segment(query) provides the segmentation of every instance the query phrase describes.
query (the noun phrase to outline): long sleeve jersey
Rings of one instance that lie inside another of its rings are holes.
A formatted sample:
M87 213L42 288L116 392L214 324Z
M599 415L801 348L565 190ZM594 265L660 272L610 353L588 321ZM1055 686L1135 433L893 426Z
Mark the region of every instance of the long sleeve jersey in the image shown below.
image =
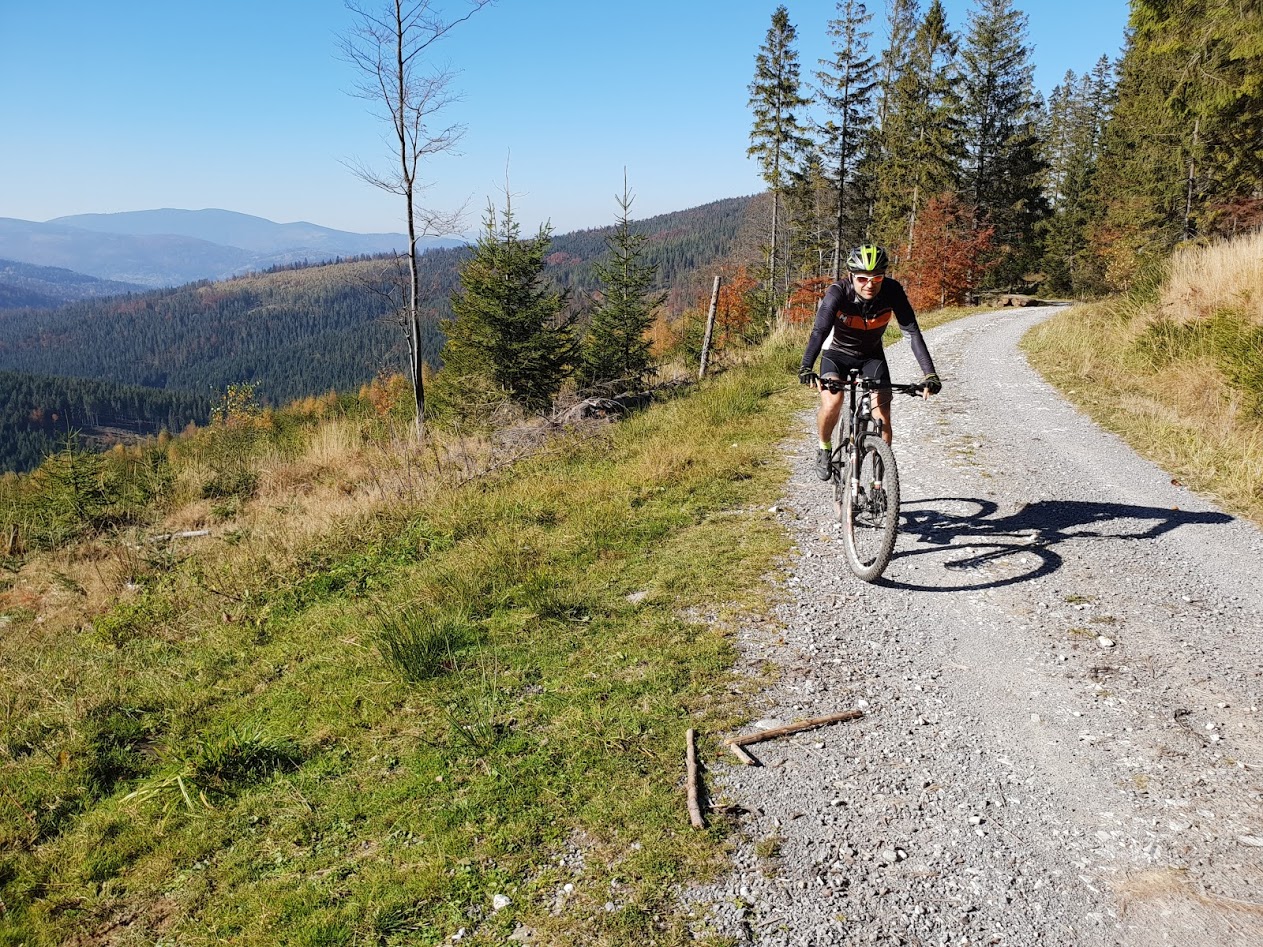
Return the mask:
M868 359L882 357L882 337L892 315L908 339L923 374L935 373L934 365L926 346L913 309L901 284L889 277L884 279L878 292L872 300L865 300L857 294L849 280L833 283L826 292L818 307L813 327L802 362L803 370L811 370L822 349L826 348L851 358Z

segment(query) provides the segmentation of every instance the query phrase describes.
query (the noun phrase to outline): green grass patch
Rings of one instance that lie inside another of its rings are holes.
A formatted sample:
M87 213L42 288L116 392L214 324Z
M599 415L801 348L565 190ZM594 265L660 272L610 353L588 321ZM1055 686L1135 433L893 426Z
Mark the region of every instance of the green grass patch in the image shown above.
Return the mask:
M501 944L522 924L548 944L684 944L692 939L672 896L677 885L725 867L722 824L700 834L689 829L682 787L684 730L717 735L747 712L733 680L729 619L766 605L767 577L788 541L767 508L780 496L786 471L774 452L804 400L792 373L801 354L796 342L763 349L755 360L594 436L570 438L498 475L334 530L286 567L259 558L216 561L213 549L168 563L160 577L77 633L42 639L31 616L6 628L0 643L7 711L0 729L0 944L50 945L110 936L141 944L440 944L464 927L466 944Z

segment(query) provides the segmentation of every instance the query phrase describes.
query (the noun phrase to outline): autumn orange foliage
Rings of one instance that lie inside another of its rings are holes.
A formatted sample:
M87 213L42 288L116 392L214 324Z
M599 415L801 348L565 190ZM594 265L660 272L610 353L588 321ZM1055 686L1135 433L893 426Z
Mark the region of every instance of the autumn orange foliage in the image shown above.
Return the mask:
M252 383L245 382L229 384L221 396L219 402L212 410L212 423L226 428L256 430L270 430L274 423L274 413L269 409L262 408L257 399L256 386Z
M650 344L650 351L654 358L662 358L679 344L681 335L679 326L683 324L679 320L673 321L666 309L659 309L647 334Z
M984 261L992 245L994 227L976 227L969 208L958 200L955 195L948 193L932 198L918 215L915 244L899 274L914 309L923 310L964 304L985 271Z
M714 344L723 345L741 337L749 327L753 319L751 293L758 287L758 281L748 273L744 264L730 274L725 274L720 289L716 312L716 327ZM705 305L709 305L709 299Z
M785 318L792 325L810 324L814 319L817 306L832 282L831 277L818 276L806 279L796 284L790 293L785 311Z
M406 377L398 373L382 373L375 378L369 384L361 386L358 395L360 401L370 405L377 417L384 418L390 415L412 397L412 385Z

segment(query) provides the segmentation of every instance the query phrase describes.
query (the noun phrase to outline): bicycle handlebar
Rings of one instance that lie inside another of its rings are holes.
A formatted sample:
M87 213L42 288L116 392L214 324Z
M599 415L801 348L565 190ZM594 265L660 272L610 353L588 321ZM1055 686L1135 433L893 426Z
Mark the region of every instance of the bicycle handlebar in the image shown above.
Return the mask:
M878 390L887 389L900 392L912 396L918 396L924 393L928 387L925 382L915 383L890 383L882 384L867 378L852 376L846 379L817 377L818 386L836 394L841 392L851 385L858 385L865 390Z

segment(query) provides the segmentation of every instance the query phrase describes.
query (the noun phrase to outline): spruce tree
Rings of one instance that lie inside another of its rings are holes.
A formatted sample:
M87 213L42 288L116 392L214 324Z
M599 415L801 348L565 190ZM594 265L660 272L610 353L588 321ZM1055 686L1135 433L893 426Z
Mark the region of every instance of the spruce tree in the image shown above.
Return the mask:
M1069 70L1062 84L1054 88L1049 100L1047 120L1041 136L1044 142L1044 158L1048 169L1045 188L1051 207L1051 215L1044 223L1044 254L1042 268L1046 276L1045 292L1088 294L1101 290L1099 274L1088 260L1088 234L1103 212L1092 182L1097 172L1104 128L1110 114L1114 72L1108 57L1102 56L1091 73L1078 78Z
M887 114L887 159L878 190L879 207L876 215L879 239L909 255L915 250L917 214L930 198L957 190L961 152L959 112L960 104L956 91L956 39L948 29L945 12L939 0L933 0L908 42L910 57L891 90Z
M648 239L646 235L633 233L630 227L630 210L633 200L625 179L622 195L616 198L620 210L615 231L607 240L608 256L595 264L594 269L601 286L601 297L590 322L582 351L582 370L584 382L590 385L625 385L636 391L642 386L653 364L647 333L653 322L655 311L665 301L666 293L650 293L657 274L657 267L644 261L644 246Z
M1263 214L1263 77L1263 4L1240 0L1134 0L1131 21L1136 41L1129 53L1146 60L1161 59L1167 68L1165 105L1183 132L1180 141L1181 172L1185 183L1183 237L1201 233L1230 232L1238 228L1232 219L1241 203L1253 204L1257 213Z
M962 50L964 139L965 147L963 195L976 210L979 226L994 226L997 256L990 282L994 285L1013 285L1038 259L1037 226L1048 211L1040 184L1044 171L1038 150L1037 121L1040 107L1032 86L1033 65L1029 62L1030 48L1025 44L1027 17L1013 7L1010 0L978 0L978 8L970 13L970 27Z
M815 73L820 87L819 101L829 117L817 130L834 197L831 274L836 281L842 268L846 247L859 242L862 224L857 224L854 208L848 205L847 184L853 176L862 145L874 119L873 91L877 84L873 74L873 59L868 53L868 41L872 33L865 28L872 18L861 0L836 0L837 17L829 21L828 32L833 39L834 55L832 59L819 61L823 68Z
M791 284L833 272L833 258L835 247L835 208L836 194L833 183L826 173L822 156L818 148L810 147L789 175L785 195L785 212L787 237L786 274Z
M903 170L902 178L908 192L907 234L901 234L909 256L917 249L917 215L931 198L956 191L961 156L960 101L956 93L956 39L947 26L947 16L939 0L933 0L912 38L912 59L894 87L894 100L905 133L901 153L895 159Z
M1127 289L1165 260L1184 233L1187 155L1183 145L1190 133L1166 103L1174 84L1175 66L1168 57L1155 54L1150 45L1131 30L1120 65L1116 100L1111 118L1104 131L1098 169L1093 182L1093 198L1102 205L1100 217L1088 230L1091 259L1108 289Z
M796 29L789 21L787 8L782 4L774 11L770 28L756 58L755 76L749 87L749 103L754 117L747 154L758 161L772 195L772 213L767 261L768 275L769 318L777 296L778 246L782 197L788 174L797 156L808 144L804 128L796 113L810 103L801 95L798 56L794 48Z
M919 0L887 0L886 7L889 42L880 59L878 74L878 101L877 128L884 132L894 87L910 60L910 41L920 21Z
M549 288L542 277L551 241L551 230L545 223L534 238L523 240L508 198L501 213L488 204L482 233L471 257L460 270L461 289L451 299L454 318L443 323L446 340L441 378L456 402L460 386L478 387L484 380L511 400L532 411L546 410L568 375L576 355L574 319L566 313L567 294Z

